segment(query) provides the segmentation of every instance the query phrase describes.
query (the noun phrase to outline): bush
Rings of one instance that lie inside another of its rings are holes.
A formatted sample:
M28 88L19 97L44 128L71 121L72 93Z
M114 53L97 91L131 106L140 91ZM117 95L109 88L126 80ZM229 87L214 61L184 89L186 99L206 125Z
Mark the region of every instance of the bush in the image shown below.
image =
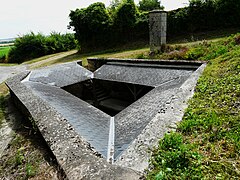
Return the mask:
M10 49L7 61L10 63L21 63L25 61L45 55L59 52L66 51L76 48L77 44L73 34L66 34L62 35L59 33L52 32L50 36L45 36L39 33L35 34L32 32L16 39L14 43L14 47Z
M71 20L69 24L69 27L73 27L73 29L76 33L75 36L78 41L82 51L90 51L98 49L100 47L104 46L108 46L108 41L111 36L111 31L110 27L111 23L111 19L106 9L104 4L99 2L100 3L95 3L91 5L87 8L80 9L76 9L76 11L71 11L70 15L69 16Z

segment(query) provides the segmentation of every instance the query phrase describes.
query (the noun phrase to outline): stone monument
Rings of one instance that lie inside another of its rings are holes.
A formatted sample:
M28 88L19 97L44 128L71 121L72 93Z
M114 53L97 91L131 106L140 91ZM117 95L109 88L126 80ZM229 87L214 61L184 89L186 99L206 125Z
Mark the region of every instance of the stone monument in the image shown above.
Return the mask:
M149 13L149 24L150 46L150 50L151 52L160 51L165 47L166 43L166 39L167 23L167 12L165 11L158 10L154 10Z

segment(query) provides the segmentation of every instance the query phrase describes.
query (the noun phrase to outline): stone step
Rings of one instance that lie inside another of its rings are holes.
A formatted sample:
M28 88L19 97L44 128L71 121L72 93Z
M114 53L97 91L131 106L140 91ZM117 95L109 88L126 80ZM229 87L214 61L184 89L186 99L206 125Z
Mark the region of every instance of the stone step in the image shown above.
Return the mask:
M97 98L98 103L99 102L110 98L109 96L103 96L105 97Z

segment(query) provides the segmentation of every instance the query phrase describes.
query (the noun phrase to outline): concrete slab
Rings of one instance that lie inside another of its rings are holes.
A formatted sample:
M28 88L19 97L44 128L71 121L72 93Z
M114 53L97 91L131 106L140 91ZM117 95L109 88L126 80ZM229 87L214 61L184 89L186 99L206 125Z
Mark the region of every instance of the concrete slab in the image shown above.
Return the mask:
M179 88L184 81L184 79L180 80L182 81L179 80L175 82L175 84L170 83L163 86L160 86L155 88L137 101L135 102L115 116L116 133L115 146L116 144L115 153L115 159L117 160L121 154L130 144L142 131L156 114L160 111L162 105L163 105L170 99L173 94L162 93L174 88Z
M195 87L198 79L206 66L206 64L204 64L197 69L180 87L174 87L167 90L166 89L157 93L156 99L161 100L158 104L158 112L154 115L154 109L149 111L154 117L150 118L150 120L146 126L142 130L133 140L126 148L116 161L115 164L133 169L137 171L142 172L148 168L148 161L151 157L151 149L158 146L159 139L163 138L165 133L176 130L177 123L181 121L184 114L184 110L186 109L188 104L188 100L193 96Z

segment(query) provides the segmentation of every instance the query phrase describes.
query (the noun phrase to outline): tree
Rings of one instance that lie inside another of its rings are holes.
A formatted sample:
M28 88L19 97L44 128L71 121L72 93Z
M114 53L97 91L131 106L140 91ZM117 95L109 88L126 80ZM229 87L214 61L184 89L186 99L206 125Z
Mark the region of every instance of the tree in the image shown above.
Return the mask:
M115 10L121 3L123 1L119 0L111 0L110 2L110 6L109 6L111 10Z
M157 9L163 10L165 8L159 4L161 4L159 0L140 0L139 3L139 10L144 11L149 11Z
M122 29L125 28L133 27L135 25L137 16L137 8L133 0L125 0L119 5L116 11L116 16L114 20L115 25L118 27Z
M75 10L76 11L71 11L70 16L69 14L70 20L69 27L73 27L73 29L76 33L75 34L77 39L80 44L82 50L84 51L89 50L88 47L95 48L101 46L99 45L104 45L105 41L108 39L106 31L108 30L111 23L111 19L105 6L103 3L98 2L98 3L91 4L89 7Z

